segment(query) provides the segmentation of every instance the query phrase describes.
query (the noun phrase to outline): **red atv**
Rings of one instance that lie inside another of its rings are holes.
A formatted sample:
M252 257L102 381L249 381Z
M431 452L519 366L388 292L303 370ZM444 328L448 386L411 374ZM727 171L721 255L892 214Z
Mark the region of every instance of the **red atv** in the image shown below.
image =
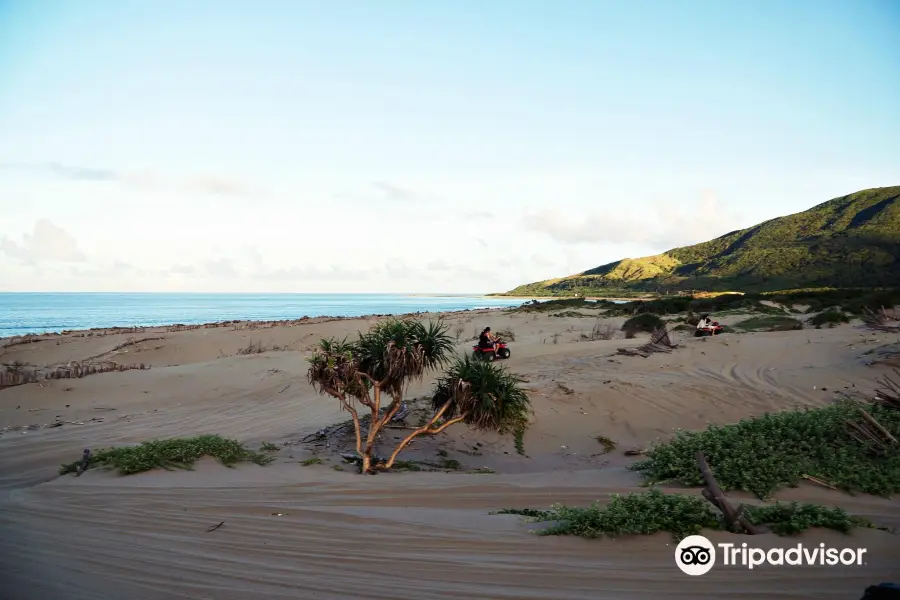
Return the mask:
M511 353L506 343L501 340L497 340L496 350L493 348L487 348L477 345L473 346L473 359L483 359L490 362L498 358L503 359L507 359L510 357Z
M698 337L718 335L724 331L724 329L717 321L713 321L708 326L695 330L694 337Z

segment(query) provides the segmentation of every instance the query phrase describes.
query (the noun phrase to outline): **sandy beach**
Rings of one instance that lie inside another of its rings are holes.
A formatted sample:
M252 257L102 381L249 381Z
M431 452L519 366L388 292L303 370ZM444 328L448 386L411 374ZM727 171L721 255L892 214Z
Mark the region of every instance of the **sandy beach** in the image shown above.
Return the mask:
M875 360L899 336L865 329L858 321L831 328L728 334L705 339L674 332L677 349L643 358L615 353L648 342L646 333L634 339L585 340L597 318L495 310L443 314L461 352L469 351L474 334L486 325L515 334L508 369L524 375L535 413L524 439L525 455L517 454L512 437L477 434L458 424L438 436L417 440L401 457L425 460L439 453L461 465L453 471L358 474L335 453L300 442L305 436L347 418L333 398L317 395L306 379L306 355L319 338L364 332L376 319L313 319L268 327L160 328L109 334L70 332L0 349L2 362L52 366L87 360L146 365L143 369L29 383L0 390L0 484L3 488L0 522L0 597L11 599L344 599L348 598L596 600L663 598L860 598L867 585L900 579L900 537L876 530L805 532L798 541L868 548L868 564L860 567L795 567L715 570L703 577L687 577L676 568L669 534L589 540L568 536L534 536L520 516L489 514L502 508L546 508L555 503L584 506L613 494L645 490L640 475L625 468L636 459L623 453L671 436L675 428L698 429L772 411L830 403L840 391L870 394L891 366ZM272 465L241 464L232 469L204 458L193 471L156 471L126 476L93 468L79 477L57 475L60 464L77 460L84 449L208 433L234 438L256 449L265 442L279 446ZM805 483L776 493L775 498L836 505L888 527L900 527L900 500L848 494ZM435 377L411 386L409 397L428 394ZM753 542L774 547L784 540L768 533ZM746 541L746 536L715 532L712 538ZM615 441L615 450L605 451L597 436ZM601 320L618 330L624 317ZM748 494L729 493L736 500L754 501ZM253 343L264 351L241 355ZM724 325L747 317L721 317ZM302 464L318 456L322 464Z

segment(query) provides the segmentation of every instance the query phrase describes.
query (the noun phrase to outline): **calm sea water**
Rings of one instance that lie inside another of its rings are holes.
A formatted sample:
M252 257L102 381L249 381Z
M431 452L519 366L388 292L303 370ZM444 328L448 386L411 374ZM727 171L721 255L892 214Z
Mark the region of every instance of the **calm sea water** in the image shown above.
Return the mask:
M445 311L520 305L525 301L520 299L449 295L445 296L420 296L381 294L193 294L139 293L0 293L0 337L24 334L107 327L152 326L175 324L195 324L232 320L272 320L293 319L305 316L359 316L371 314L401 314L422 311Z

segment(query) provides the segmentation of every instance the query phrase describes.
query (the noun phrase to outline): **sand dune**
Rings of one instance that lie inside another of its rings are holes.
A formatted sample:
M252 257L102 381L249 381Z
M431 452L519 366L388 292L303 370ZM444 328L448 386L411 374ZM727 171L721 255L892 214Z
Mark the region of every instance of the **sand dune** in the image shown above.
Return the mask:
M558 502L582 506L611 494L643 490L621 450L669 436L674 428L698 428L775 410L828 403L841 390L871 391L885 367L867 365L870 350L899 340L850 325L830 329L740 334L700 340L676 334L679 350L646 358L615 355L616 348L640 345L646 339L580 341L595 319L479 311L448 316L452 333L460 322L459 351L467 351L475 331L484 324L516 333L508 366L526 377L536 414L525 438L526 457L516 453L512 439L479 435L460 427L410 446L409 458L433 456L438 447L468 471L487 466L495 473L393 472L370 478L332 468L340 459L325 457L322 465L300 466L313 452L298 442L305 435L346 418L333 400L316 395L305 379L304 349L324 335L352 335L373 319L321 322L256 330L202 329L179 332L154 331L87 337L64 336L3 349L2 360L45 365L96 358L150 364L151 370L109 373L23 385L0 391L3 506L0 518L0 597L13 599L312 598L500 598L595 599L737 597L857 599L869 584L900 578L900 541L883 531L861 531L848 536L815 530L802 535L802 542L868 547L869 563L862 567L802 567L714 571L703 577L686 577L675 567L669 535L605 540L532 536L519 517L488 513L506 507L545 507ZM214 432L254 445L266 441L284 445L271 466L242 465L230 470L209 459L199 462L195 471L153 472L125 477L93 469L79 478L56 475L59 464L77 459L83 448ZM777 493L777 498L839 505L887 526L900 526L900 501L838 493L810 484ZM236 356L249 342L288 349ZM606 454L596 436L614 439L619 448ZM410 395L427 394L432 380L413 385ZM767 534L753 539L762 545L784 543ZM58 420L61 426L27 429Z

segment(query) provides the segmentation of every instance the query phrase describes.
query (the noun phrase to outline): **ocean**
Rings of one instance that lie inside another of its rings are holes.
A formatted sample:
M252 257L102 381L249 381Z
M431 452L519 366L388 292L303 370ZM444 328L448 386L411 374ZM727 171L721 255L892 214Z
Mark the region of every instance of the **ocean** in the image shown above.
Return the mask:
M281 320L323 316L341 317L374 314L398 314L515 306L524 303L525 299L455 295L342 294L210 294L188 293L0 293L0 337L37 333L112 327L156 326L174 324L197 324L233 320Z

